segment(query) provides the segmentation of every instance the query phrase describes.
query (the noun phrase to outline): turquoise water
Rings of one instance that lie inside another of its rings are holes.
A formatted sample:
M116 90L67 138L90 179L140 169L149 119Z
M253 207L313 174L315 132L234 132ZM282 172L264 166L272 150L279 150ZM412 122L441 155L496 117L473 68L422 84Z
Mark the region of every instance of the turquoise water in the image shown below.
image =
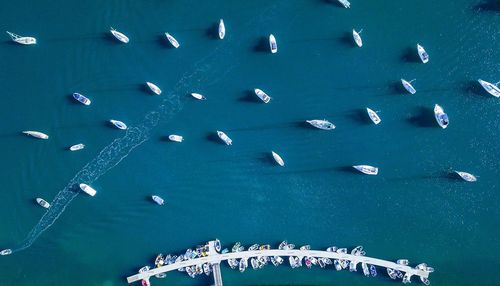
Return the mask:
M476 82L478 77L493 82L499 81L499 13L495 4L483 5L478 1L352 1L352 9L343 9L334 2L317 0L303 1L82 1L21 1L2 4L3 29L38 38L38 46L14 46L5 34L0 46L1 59L0 80L2 95L0 135L2 192L0 249L31 247L0 259L0 285L126 285L125 279L160 252L172 254L217 237L225 244L279 243L283 239L317 248L363 245L368 255L387 259L408 258L412 263L426 262L437 270L430 277L434 285L495 285L500 252L495 242L499 234L498 211L500 135L498 100L486 94ZM242 273L223 267L225 285L389 285L394 283L383 277L369 279L353 273L280 267ZM209 285L210 278L191 279L182 273L174 273L164 280L153 280L153 285ZM433 121L432 106L438 102L450 116L450 126L444 131ZM305 119L326 118L338 126L330 133L307 127ZM99 191L95 198L74 194L73 184L87 180ZM352 164L370 164L380 167L379 177L364 176L349 170ZM481 176L476 184L465 183L449 173L454 168ZM52 137L46 142L19 135L21 130L41 130ZM432 60L424 66L414 53L417 41L426 47ZM266 106L249 93L258 86L274 98ZM271 56L264 41L270 32L277 36L279 53ZM399 78L415 79L416 95L402 93ZM110 37L108 30L111 25L131 38L126 46ZM364 107L380 111L382 122L378 127L368 122ZM363 28L364 48L353 47L350 30ZM214 37L218 18L224 18L228 34L222 42ZM105 122L112 117L124 121L131 127L128 133L112 128ZM224 130L235 142L229 148L214 138L214 130ZM75 103L70 93L81 92L94 101L89 108ZM162 96L151 96L144 88L144 81L156 82L163 90ZM269 157L270 149L279 152L288 164L279 169ZM54 203L49 213L34 204L33 198L41 196ZM178 50L169 47L162 35L168 30L182 44ZM148 196L158 193L168 201L163 208L152 204ZM173 133L185 136L183 144L168 143L165 137ZM198 91L209 98L204 102L195 101L187 94ZM66 151L70 145L82 142L88 147L78 152Z

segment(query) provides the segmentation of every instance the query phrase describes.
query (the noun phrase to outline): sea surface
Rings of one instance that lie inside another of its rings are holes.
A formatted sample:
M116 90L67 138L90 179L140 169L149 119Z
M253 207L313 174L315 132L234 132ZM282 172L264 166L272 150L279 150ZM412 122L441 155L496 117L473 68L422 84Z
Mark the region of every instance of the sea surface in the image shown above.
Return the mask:
M420 0L352 0L350 10L328 0L176 1L132 1L118 0L46 1L2 1L0 16L2 30L38 38L37 46L15 45L5 33L0 38L0 183L0 249L13 248L14 254L0 258L0 285L126 285L125 278L153 260L157 253L176 253L218 237L226 248L240 240L244 245L269 243L275 245L285 239L298 245L309 244L321 250L332 245L351 247L363 244L368 256L391 260L406 258L414 265L424 261L437 270L429 276L433 285L499 285L500 122L500 100L486 93L477 82L478 77L491 82L500 81L500 6L497 1L467 0L442 1ZM223 265L224 285L398 285L382 274L372 279L346 271L268 266L263 270L240 272ZM194 279L176 271L163 280L152 279L152 285L211 285L211 278L205 276ZM450 116L450 126L443 130L436 124L432 109L438 102ZM304 123L308 119L328 119L338 127L332 131L317 130ZM360 163L380 167L379 176L365 176L349 167ZM76 184L87 181L98 191L94 198L77 192ZM452 173L456 169L479 175L477 183L466 183ZM48 141L22 136L21 130L38 130L51 135ZM415 51L418 42L430 53L430 63L422 65ZM128 44L120 43L108 33L111 26L131 37ZM366 116L365 107L378 111L383 123L375 127ZM415 80L416 95L410 95L403 90L399 79ZM93 101L89 107L72 100L72 92L81 92ZM276 36L279 52L271 55L266 38L271 32ZM273 98L265 105L251 92L260 87ZM219 19L223 17L227 30L226 39L218 40L216 31ZM223 130L233 139L233 146L223 145L214 131ZM147 80L156 83L164 92L156 97L144 87ZM163 32L170 32L182 44L178 50L169 46ZM362 30L363 48L354 46L351 29ZM43 197L54 205L48 212L34 203L35 197ZM129 124L129 131L117 130L107 120L119 119ZM282 168L272 162L271 149L280 154L287 164ZM167 141L168 134L182 134L186 140L180 144ZM155 205L149 198L155 193L167 200L164 206ZM192 92L203 93L209 100L198 102L188 95ZM67 151L69 146L84 142L86 149L76 152Z

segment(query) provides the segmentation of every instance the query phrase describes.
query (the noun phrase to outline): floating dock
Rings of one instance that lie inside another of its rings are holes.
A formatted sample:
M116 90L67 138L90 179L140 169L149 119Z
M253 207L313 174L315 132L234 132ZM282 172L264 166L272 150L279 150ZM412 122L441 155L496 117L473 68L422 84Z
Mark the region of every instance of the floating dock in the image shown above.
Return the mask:
M414 268L410 266L399 264L394 262L366 256L348 254L318 250L306 250L294 249L282 250L278 249L232 252L222 254L216 252L213 246L215 241L209 241L209 252L207 256L196 258L174 263L151 269L147 271L127 277L127 283L133 283L144 279L148 280L156 275L184 268L207 263L212 266L215 284L217 286L222 286L222 277L220 269L220 262L232 259L247 259L255 257L270 257L274 256L287 257L304 257L327 258L337 260L345 260L355 264L364 263L384 268L390 268L402 272L407 279L406 284L410 281L412 276L418 276L421 278L427 279L432 271L426 268Z

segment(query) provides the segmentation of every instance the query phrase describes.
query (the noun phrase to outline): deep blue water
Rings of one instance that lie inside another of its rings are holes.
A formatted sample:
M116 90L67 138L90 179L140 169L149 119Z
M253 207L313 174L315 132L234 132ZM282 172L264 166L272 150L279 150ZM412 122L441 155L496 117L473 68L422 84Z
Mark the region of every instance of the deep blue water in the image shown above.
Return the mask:
M487 94L477 83L478 77L492 82L500 81L499 6L493 1L460 0L454 1L407 0L351 1L352 9L341 8L335 1L317 0L262 1L4 1L0 14L3 30L38 37L37 46L14 45L5 34L0 43L0 84L2 100L0 107L1 220L0 249L30 247L0 259L0 285L126 285L125 277L151 261L158 252L175 253L216 237L229 247L233 242L278 244L283 239L317 248L363 245L369 256L388 259L408 258L413 264L426 262L437 270L429 278L434 285L495 285L500 251L495 242L500 234L498 221L500 133L499 100ZM241 273L223 266L224 285L394 285L385 277L367 278L345 271L274 268ZM182 273L174 273L164 280L152 280L153 285L209 285L210 278L191 279ZM444 130L437 126L431 109L438 102L450 116L450 126ZM307 127L305 119L330 119L338 128L328 132ZM379 176L364 176L349 169L353 164L368 164L380 167ZM99 191L95 197L74 194L74 183L89 182ZM456 169L479 175L477 183L466 183L450 173ZM130 44L119 44L108 32L110 25L130 36ZM51 135L47 142L20 135L23 130L39 130ZM419 62L415 47L417 42L425 46L432 60L426 65ZM399 85L400 78L415 79L416 95L406 94ZM363 111L367 106L380 112L382 123L375 127ZM270 32L277 36L279 52L271 56L265 41ZM250 93L258 86L274 98L265 105ZM235 141L229 148L216 139L214 130L223 130ZM88 108L70 98L73 92L83 93L94 101ZM146 80L158 84L164 93L152 97L143 86ZM130 128L127 132L112 128L107 122L112 117L126 122ZM216 25L223 17L228 33L223 41L216 39ZM48 213L33 203L34 197L43 197L54 204ZM170 48L162 33L171 32L181 43L180 49ZM363 48L355 47L351 37L352 29L362 29ZM269 154L274 149L287 161L284 169L275 165ZM154 205L147 197L158 193L168 202L162 207ZM182 145L169 142L165 137L174 133L185 136ZM209 99L200 103L189 96L190 91L202 93ZM68 146L81 142L87 145L81 152L68 152Z

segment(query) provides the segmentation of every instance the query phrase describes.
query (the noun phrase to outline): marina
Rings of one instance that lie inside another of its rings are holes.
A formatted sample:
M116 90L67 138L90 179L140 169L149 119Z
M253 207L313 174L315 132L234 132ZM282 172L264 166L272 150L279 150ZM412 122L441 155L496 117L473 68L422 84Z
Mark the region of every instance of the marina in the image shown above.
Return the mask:
M236 244L232 252L222 253L216 250L215 245L221 243L217 240L208 242L204 247L198 247L196 251L188 249L184 255L174 256L168 255L166 261L163 255L158 256L163 258L156 261L156 268L151 268L146 271L141 271L134 275L127 277L127 283L133 283L139 281L149 281L152 277L172 271L186 271L193 279L197 274L190 274L192 271L202 273L191 268L202 269L204 264L213 269L213 273L216 286L222 286L222 275L220 269L220 262L227 261L231 267L231 261L241 261L238 263L240 272L243 272L248 266L248 259L263 259L267 265L267 258L273 257L275 259L285 257L294 259L288 259L293 262L289 265L293 268L305 258L305 261L324 261L327 259L338 261L345 265L349 265L350 271L357 271L357 265L362 264L362 271L366 274L370 274L369 265L372 269L372 273L376 273L375 267L384 268L389 272L396 275L394 279L403 278L403 283L410 283L412 277L416 276L422 281L428 282L429 274L435 270L422 263L412 268L407 261L402 264L400 259L396 262L365 256L361 246L352 249L351 254L347 253L347 249L339 248L334 247L324 251L320 250L312 250L308 247L299 249L289 249L290 244L285 241L280 245L280 249L272 249L268 246L261 247L258 249L236 251L241 247L239 243Z

